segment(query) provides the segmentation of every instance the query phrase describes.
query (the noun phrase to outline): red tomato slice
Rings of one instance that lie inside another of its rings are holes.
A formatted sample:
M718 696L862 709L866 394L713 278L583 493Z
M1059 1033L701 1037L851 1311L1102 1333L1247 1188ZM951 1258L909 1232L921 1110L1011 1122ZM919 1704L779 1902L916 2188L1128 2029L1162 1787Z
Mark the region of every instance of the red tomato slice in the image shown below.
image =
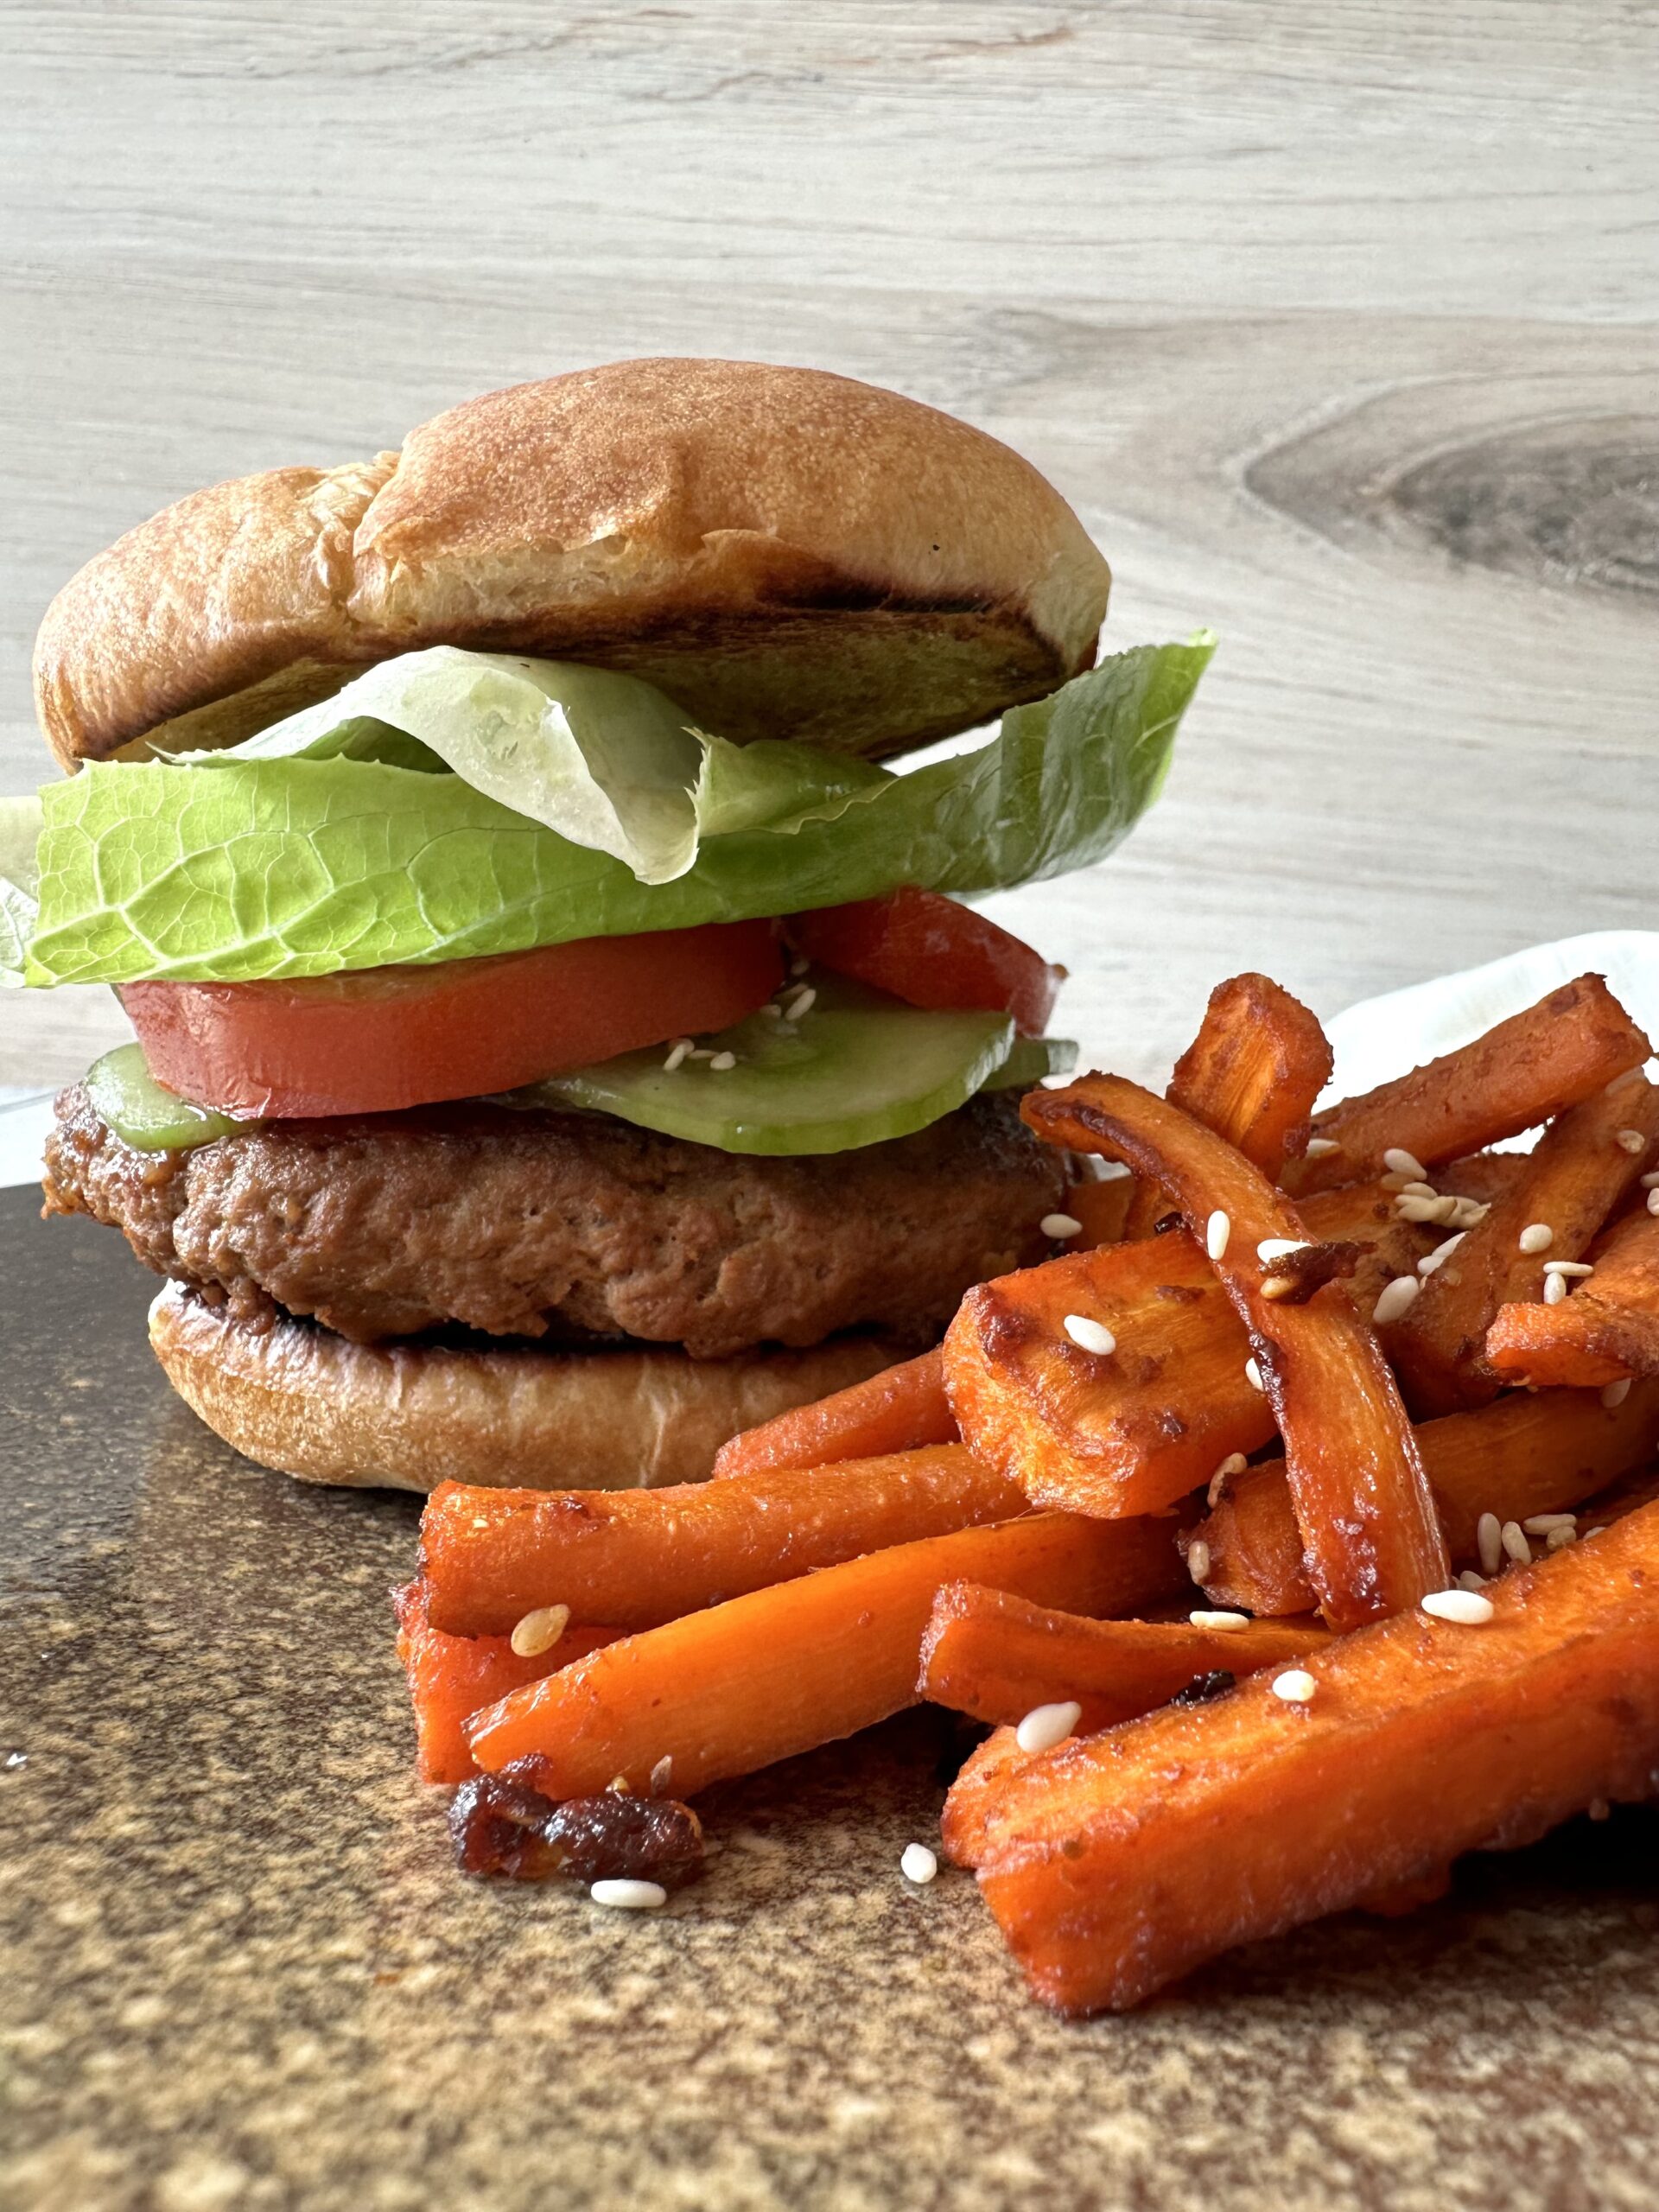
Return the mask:
M1023 1034L1042 1034L1065 969L1046 963L1035 950L977 913L935 892L907 887L882 898L791 916L784 925L791 944L824 966L928 1010L988 1009L1008 1012Z
M776 990L783 970L773 924L764 920L584 940L505 956L373 969L294 982L128 984L120 994L156 1082L182 1096L237 1116L288 1118L379 1112L505 1090L680 1035L721 1029L755 1010Z

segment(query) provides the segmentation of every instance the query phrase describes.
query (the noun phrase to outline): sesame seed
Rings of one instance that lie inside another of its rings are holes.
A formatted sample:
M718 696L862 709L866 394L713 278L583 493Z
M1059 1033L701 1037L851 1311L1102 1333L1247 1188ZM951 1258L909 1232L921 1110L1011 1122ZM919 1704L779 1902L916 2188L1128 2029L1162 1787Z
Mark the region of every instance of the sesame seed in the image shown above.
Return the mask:
M1453 1199L1439 1198L1430 1198L1402 1195L1395 1198L1395 1211L1397 1217L1404 1221L1425 1225L1432 1224L1448 1224L1453 1217L1452 1210L1459 1203Z
M1586 1540L1595 1537L1605 1532L1606 1524L1597 1524L1584 1531L1583 1535Z
M1553 1530L1562 1527L1576 1527L1577 1515L1572 1512L1549 1512L1529 1516L1521 1524L1525 1531L1533 1535L1548 1535Z
M1186 1563L1190 1577L1196 1585L1203 1586L1211 1569L1211 1557L1209 1545L1201 1539L1190 1544L1186 1553Z
M799 1021L812 1008L817 995L816 988L810 986L804 986L793 995L785 1009L788 1019L792 1021Z
M1065 1315L1063 1325L1069 1339L1079 1348L1101 1357L1109 1356L1115 1351L1116 1340L1111 1331L1093 1319L1074 1313Z
M652 1881L624 1878L609 1878L594 1881L590 1886L589 1896L594 1903L611 1908L634 1910L659 1909L667 1903L667 1892L663 1886Z
M1647 1200L1647 1210L1650 1215L1659 1216L1659 1185L1649 1191Z
M560 1641L569 1622L570 1607L562 1604L533 1610L522 1618L513 1628L510 1639L511 1649L518 1656L530 1658L541 1656Z
M1611 1080L1605 1087L1605 1095L1611 1095L1641 1077L1643 1070L1639 1065L1626 1070Z
M1501 1520L1494 1512L1485 1511L1480 1515L1477 1528L1477 1549L1483 1573L1488 1577L1497 1574L1501 1569L1503 1558Z
M1230 1478L1244 1471L1248 1463L1243 1453L1236 1452L1229 1455L1220 1463L1211 1480L1206 1495L1207 1504L1213 1509L1219 1502L1227 1482Z
M1518 1238L1518 1248L1522 1253L1532 1255L1548 1250L1554 1239L1554 1230L1548 1224L1534 1223L1523 1228Z
M1435 1273L1463 1241L1465 1231L1459 1231L1446 1240L1417 1262L1417 1273L1425 1278Z
M1546 1539L1546 1548L1548 1552L1553 1554L1577 1541L1578 1533L1575 1528L1567 1526L1555 1529L1549 1533Z
M1610 1409L1618 1408L1628 1396L1632 1386L1632 1378L1628 1376L1611 1381L1603 1388L1600 1395L1603 1406Z
M1480 1590L1485 1586L1486 1577L1471 1569L1465 1569L1457 1577L1457 1586L1462 1590Z
M1544 1272L1547 1276L1553 1274L1574 1278L1588 1277L1593 1271L1593 1262L1557 1260L1545 1262Z
M936 1853L919 1842L912 1842L905 1847L900 1859L900 1871L907 1880L917 1885L924 1885L934 1880L939 1869Z
M672 1072L679 1067L690 1053L693 1048L692 1042L690 1039L682 1038L674 1041L664 1062L664 1071Z
M1274 1275L1264 1279L1260 1287L1262 1295L1270 1301L1277 1302L1291 1295L1298 1287L1296 1279L1291 1276Z
M810 963L809 959L805 955L798 956L791 961L789 972L791 977L798 977L805 975L809 970Z
M1189 1621L1194 1628L1221 1633L1240 1632L1250 1625L1249 1617L1237 1611L1195 1609L1189 1613Z
M1615 1133L1615 1142L1624 1151L1634 1157L1646 1149L1647 1141L1641 1131L1630 1128L1624 1128Z
M1611 1807L1605 1797L1598 1797L1592 1800L1586 1808L1586 1815L1591 1821L1598 1822L1605 1821L1610 1818Z
M1443 1212L1442 1217L1449 1224L1464 1230L1477 1227L1484 1222L1491 1211L1491 1205L1465 1198L1456 1198L1442 1203L1450 1207L1450 1212Z
M1638 1179L1639 1186L1645 1190L1651 1190L1659 1186L1659 1170L1645 1172Z
M1421 1280L1414 1274L1396 1277L1388 1283L1379 1295L1373 1308L1372 1319L1377 1325L1384 1325L1402 1319L1416 1298L1421 1287Z
M782 1005L775 1001L768 1001L758 1010L760 1016L770 1019L781 1020L783 1015Z
M1556 1305L1564 1301L1569 1294L1567 1281L1559 1274L1549 1274L1545 1278L1543 1294L1544 1302L1548 1305Z
M1452 1589L1426 1594L1420 1602L1421 1610L1434 1618L1465 1625L1484 1625L1494 1618L1495 1607L1491 1599L1478 1592Z
M1426 1181L1415 1181L1408 1180L1402 1186L1402 1195L1438 1198L1444 1195L1436 1190L1433 1185Z
M1133 1172L1127 1162L1118 1160L1097 1159L1096 1180L1109 1181L1127 1179Z
M671 1780L672 1763L671 1754L664 1754L652 1767L649 1779L649 1794L654 1797L666 1795Z
M1039 1224L1039 1230L1044 1236L1054 1241L1062 1241L1077 1236L1081 1230L1083 1224L1079 1220L1069 1214L1057 1211L1045 1215Z
M1245 1363L1245 1376L1252 1388L1260 1392L1265 1393L1265 1384L1258 1360L1251 1356Z
M1020 1749L1027 1753L1039 1753L1053 1748L1071 1737L1081 1716L1081 1705L1072 1700L1040 1705L1027 1714L1018 1726L1015 1737Z
M1211 1262L1218 1262L1225 1255L1230 1235L1230 1218L1224 1211L1217 1210L1210 1214L1206 1224L1205 1236L1206 1255Z
M1338 1141L1323 1136L1313 1136L1309 1139L1305 1148L1305 1156L1311 1160L1326 1157L1340 1151L1342 1147Z
M1503 1551L1517 1565L1529 1566L1533 1562L1530 1547L1518 1522L1512 1520L1503 1523L1501 1536Z
M1419 1180L1426 1179L1427 1170L1413 1154L1402 1147L1390 1147L1384 1150L1382 1160L1384 1167L1390 1172L1403 1174Z
M690 1058L696 1061L712 1061L715 1056L714 1047L694 1047L689 1055Z
M1268 1238L1258 1243L1256 1249L1258 1258L1265 1263L1270 1263L1296 1251L1309 1249L1309 1241L1292 1238Z
M709 1060L710 1071L728 1072L737 1065L736 1055L729 1050L723 1050L714 1054Z
M1287 1703L1303 1705L1309 1703L1315 1695L1318 1685L1312 1675L1302 1669L1290 1669L1276 1676L1271 1685L1272 1694Z

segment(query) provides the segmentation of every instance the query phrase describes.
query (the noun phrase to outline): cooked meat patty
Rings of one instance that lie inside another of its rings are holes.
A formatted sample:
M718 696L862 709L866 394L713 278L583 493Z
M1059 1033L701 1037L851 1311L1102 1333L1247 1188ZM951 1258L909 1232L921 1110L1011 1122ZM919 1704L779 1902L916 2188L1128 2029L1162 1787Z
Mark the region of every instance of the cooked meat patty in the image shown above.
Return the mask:
M1013 1094L986 1095L913 1136L830 1157L741 1158L639 1128L605 1116L463 1104L350 1121L276 1123L181 1154L143 1154L123 1144L78 1085L61 1094L48 1151L47 1211L86 1213L121 1227L138 1256L159 1273L229 1297L236 1311L255 1314L274 1303L361 1342L407 1335L454 1322L497 1337L583 1332L680 1344L696 1357L721 1357L763 1342L804 1347L846 1328L871 1325L920 1342L938 1335L968 1286L1043 1255L1039 1224L1061 1195L1060 1159L1024 1130Z

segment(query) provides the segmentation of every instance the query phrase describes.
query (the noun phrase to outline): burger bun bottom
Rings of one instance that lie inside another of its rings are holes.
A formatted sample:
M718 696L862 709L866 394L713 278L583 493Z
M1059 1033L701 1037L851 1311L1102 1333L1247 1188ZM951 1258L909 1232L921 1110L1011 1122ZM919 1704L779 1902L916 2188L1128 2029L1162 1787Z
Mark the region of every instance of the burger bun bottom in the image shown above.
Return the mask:
M719 1361L694 1362L675 1347L632 1346L614 1350L467 1349L355 1344L314 1323L282 1315L270 1325L239 1319L170 1281L150 1306L149 1339L169 1382L207 1425L249 1460L312 1483L429 1491L445 1480L500 1487L596 1489L651 1487L707 1478L719 1447L735 1433L870 1376L905 1355L899 1346L871 1336L849 1335L804 1351L764 1349Z

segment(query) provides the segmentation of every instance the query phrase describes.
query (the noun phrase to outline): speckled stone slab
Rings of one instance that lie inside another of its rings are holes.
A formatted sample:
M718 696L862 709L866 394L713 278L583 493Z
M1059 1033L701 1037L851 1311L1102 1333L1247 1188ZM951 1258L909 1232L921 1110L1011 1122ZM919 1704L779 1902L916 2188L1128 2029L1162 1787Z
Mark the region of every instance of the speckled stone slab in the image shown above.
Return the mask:
M35 1220L29 1192L0 1195L0 2203L11 2212L232 2212L232 2208L710 2208L712 2212L1071 2206L1447 2212L1447 2208L1650 2208L1659 2202L1657 1817L1629 1811L1511 1859L1471 1861L1452 1900L1404 1923L1343 1920L1241 1955L1133 2017L1068 2027L1029 2004L967 1877L912 1891L896 1866L905 1840L933 1833L941 1729L925 1713L705 1800L716 1852L704 1880L657 1916L606 1915L571 1891L471 1885L450 1871L439 1797L416 1783L385 1592L412 1562L416 1507L407 1498L308 1490L239 1462L167 1391L143 1340L150 1281L110 1230Z

